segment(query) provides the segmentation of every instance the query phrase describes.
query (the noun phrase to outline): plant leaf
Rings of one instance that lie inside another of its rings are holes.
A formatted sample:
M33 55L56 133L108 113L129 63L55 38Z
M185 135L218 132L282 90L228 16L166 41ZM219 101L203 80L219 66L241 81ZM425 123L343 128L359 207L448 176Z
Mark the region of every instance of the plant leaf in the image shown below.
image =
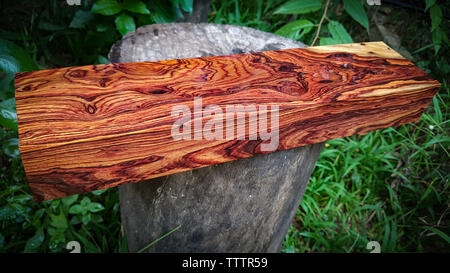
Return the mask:
M426 0L425 3L426 1L426 6L425 11L426 11L432 6L435 4L436 0Z
M3 153L12 158L16 158L16 159L20 158L20 154L18 146L18 138L8 138L10 139L6 139L3 143Z
M98 196L101 195L109 189L101 189L99 190L94 191L91 193Z
M443 16L441 8L437 5L433 5L430 10L430 16L432 24L431 31L435 30L440 24Z
M69 213L72 214L78 214L82 213L83 209L81 205L77 204L75 206L74 204L71 208L70 206Z
M0 71L7 73L16 73L20 71L20 66L19 64L14 57L7 55L0 55Z
M0 100L4 100L15 97L14 96L14 78L15 74L13 73L6 73L0 81Z
M37 70L38 68L28 52L22 48L11 42L6 40L0 39L0 71L7 73L15 73L24 71L28 71Z
M301 19L289 23L285 25L276 31L275 34L283 36L289 38L295 38L299 31L306 28L310 28L314 26L314 24L310 21L305 19Z
M86 206L90 204L91 203L91 199L90 201L89 197L85 196L81 201L81 203L80 201L81 206Z
M274 14L303 14L312 12L316 11L320 9L322 5L322 1L316 0L291 0L281 6L276 10L275 10Z
M434 45L435 53L436 54L438 53L441 47L442 41L442 31L439 27L433 31L432 32L432 40Z
M62 213L58 215L50 214L51 224L54 227L62 229L66 229L68 226L67 220L64 214Z
M181 7L184 11L190 13L190 15L193 11L193 0L178 0L179 4L180 2Z
M340 43L353 43L353 41L351 37L343 25L336 21L331 21L328 25L328 29L332 36L332 38Z
M367 15L364 8L364 4L362 1L358 0L344 0L344 4L346 12L356 21L369 31L369 23Z
M45 238L44 232L42 227L36 231L35 235L28 240L25 246L24 251L26 253L35 252L37 249L43 242Z
M448 243L450 244L450 236L438 229L434 227L427 227L429 226L425 227L425 229L427 229L432 232L433 232L443 239Z
M84 28L92 19L94 17L92 13L88 11L80 10L78 10L75 14L69 26L71 28Z
M122 7L120 3L119 3L115 0L98 0L93 6L91 10L92 13L95 13L105 15L113 15L118 13L122 11Z
M95 202L93 202L88 205L88 207L89 211L94 213L97 212L98 212L104 209L103 205L99 203Z
M82 223L85 225L87 225L91 220L91 214L88 213L88 214L83 215L81 219Z
M125 0L123 3L123 9L124 9L131 12L142 14L150 14L150 12L147 8L145 4L141 1L133 0Z
M125 35L127 33L135 30L136 28L136 26L133 18L130 16L124 13L123 12L120 16L116 17L115 22L117 30L119 31L121 35Z
M4 127L9 128L16 131L18 130L18 125L16 109L15 102L15 98L12 98L5 100L0 103L0 125Z
M149 7L151 11L151 15L153 19L156 23L160 23L173 22L176 18L173 7L169 1L163 0L154 0L150 2L149 3Z
M105 57L101 55L98 55L96 62L98 64L109 64L109 60Z
M68 207L77 201L78 197L78 195L76 194L74 195L73 195L62 198L62 203L67 207Z

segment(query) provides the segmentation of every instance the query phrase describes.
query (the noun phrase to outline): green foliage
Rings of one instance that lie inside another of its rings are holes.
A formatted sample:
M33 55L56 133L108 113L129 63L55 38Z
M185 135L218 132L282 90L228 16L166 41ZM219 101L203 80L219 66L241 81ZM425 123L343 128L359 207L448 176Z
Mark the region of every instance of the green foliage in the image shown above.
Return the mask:
M95 2L91 10L93 14L94 13L103 15L108 16L116 15L114 20L116 28L122 36L129 32L134 31L136 28L135 20L132 16L131 13L142 14L150 14L150 12L142 1L130 0L124 0L123 3L115 0L99 0Z
M346 12L356 21L362 25L368 32L369 30L369 23L367 15L364 8L364 1L358 0L343 0Z
M31 71L37 69L37 67L30 57L29 53L22 48L11 42L0 38L0 71L6 73L16 73L22 71Z
M17 125L17 116L15 106L15 98L11 98L7 99L3 100L5 101L0 102L0 125L6 128L12 129L12 130L16 131L18 130Z
M121 3L115 0L97 0L99 1L95 2L92 8L92 13L93 13L101 14L107 16L114 15L122 11L123 9Z
M135 30L137 25L152 23L153 20L156 23L163 23L175 21L178 18L183 18L182 10L192 14L193 0L173 0L169 1L161 0L148 1L148 4L138 0L125 0L121 1L115 0L97 0L92 7L91 12L95 14L100 14L106 16L113 16L117 31L123 36L127 33Z
M275 14L303 14L316 11L320 9L322 4L321 1L317 0L291 0L284 4L274 11Z
M333 42L332 43L332 44L336 44L353 43L353 40L343 25L336 21L330 21L327 26L329 31L332 36L332 40L328 40ZM322 38L321 41L322 43Z
M123 7L123 9L133 13L146 14L150 14L150 12L142 1L124 0Z
M300 39L306 34L310 32L314 26L314 25L311 21L304 19L299 19L301 20L296 20L285 25L274 33L288 38L295 39Z
M325 4L321 1L313 1L293 0L283 4L273 14L290 14L294 15L301 14L307 14L294 21L287 24L278 29L275 33L293 39L312 42L313 38L312 33L309 37L305 37L315 26L319 32L319 27L320 13L318 13ZM320 44L324 45L346 43L351 43L353 41L346 28L336 20L330 18L329 12L324 18L328 21L327 26L328 32L332 37L320 37ZM364 8L364 1L356 0L344 0L343 3L346 11L351 17L368 31L369 31L369 23L367 15ZM334 8L340 3L336 1L331 1L329 9ZM309 16L312 12L313 16Z
M433 5L430 9L430 15L432 24L431 29L431 31L435 30L440 24L442 20L442 12L440 7L438 6L440 5Z
M442 30L440 26L442 22L443 18L443 15L441 7L435 2L437 1L426 1L426 10L430 9L431 29L432 35L432 39L435 51L435 54L439 54L438 53L444 41L448 46L449 43L448 38L446 32Z
M75 14L69 26L69 28L76 28L81 29L87 26L87 25L94 17L94 16L91 12L82 10L78 10Z
M124 13L122 13L122 14L116 17L115 22L116 27L119 32L123 35L124 35L129 32L133 31L137 28L136 27L133 17L130 16Z

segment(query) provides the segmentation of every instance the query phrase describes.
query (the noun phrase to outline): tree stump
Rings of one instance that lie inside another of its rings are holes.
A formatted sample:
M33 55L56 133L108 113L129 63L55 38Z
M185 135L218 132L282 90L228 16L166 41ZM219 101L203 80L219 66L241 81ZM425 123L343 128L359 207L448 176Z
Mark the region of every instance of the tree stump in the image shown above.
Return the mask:
M146 250L148 252L278 252L298 207L323 144L317 144L261 155L149 180L142 182L119 186L122 224L125 230L129 252L136 252L181 224L179 229ZM173 23L171 24L158 24L142 27L124 37L112 47L109 56L110 62L137 62L231 54L281 49L305 47L302 43L279 36L245 27L211 24Z

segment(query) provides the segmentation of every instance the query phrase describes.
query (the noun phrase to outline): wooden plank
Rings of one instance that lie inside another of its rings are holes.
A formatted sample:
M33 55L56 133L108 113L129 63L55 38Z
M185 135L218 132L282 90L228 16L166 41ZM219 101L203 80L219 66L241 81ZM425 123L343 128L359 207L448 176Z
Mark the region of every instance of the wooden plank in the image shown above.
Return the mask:
M31 190L35 200L44 200L111 187L127 182L134 182L252 156L256 154L282 150L355 134L364 134L372 130L417 121L441 85L382 42L365 43L270 51L254 53L153 62L83 66L21 73L16 74L16 101L19 125L19 147ZM190 119L182 129L192 129L183 139L174 139L174 124L179 123L181 116L171 115L174 109L190 111ZM268 126L273 125L278 117L278 135L266 140L261 139L261 118L255 124L249 116L263 117L265 112L268 117ZM220 133L219 122L224 126L220 136L208 140L205 132ZM227 106L248 105L236 115ZM261 149L270 142L276 138L278 142L274 149ZM214 105L215 115L208 115L205 107ZM244 134L239 134L240 120L247 126ZM238 130L232 135L227 135L227 130ZM226 122L231 116L234 124ZM209 127L215 121L216 127Z

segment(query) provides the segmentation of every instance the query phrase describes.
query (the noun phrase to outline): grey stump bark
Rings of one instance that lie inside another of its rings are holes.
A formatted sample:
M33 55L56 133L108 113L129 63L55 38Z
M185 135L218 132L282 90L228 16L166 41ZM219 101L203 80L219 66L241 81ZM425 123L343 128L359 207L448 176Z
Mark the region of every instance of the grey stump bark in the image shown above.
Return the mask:
M147 249L146 252L278 252L298 207L323 144L315 144L220 164L136 183L119 186L122 223L126 234L129 251L136 252L181 224L180 228ZM124 37L112 47L109 56L111 62L132 62L208 56L291 48L305 47L302 43L290 39L244 27L227 25L179 23L158 24L142 27Z

